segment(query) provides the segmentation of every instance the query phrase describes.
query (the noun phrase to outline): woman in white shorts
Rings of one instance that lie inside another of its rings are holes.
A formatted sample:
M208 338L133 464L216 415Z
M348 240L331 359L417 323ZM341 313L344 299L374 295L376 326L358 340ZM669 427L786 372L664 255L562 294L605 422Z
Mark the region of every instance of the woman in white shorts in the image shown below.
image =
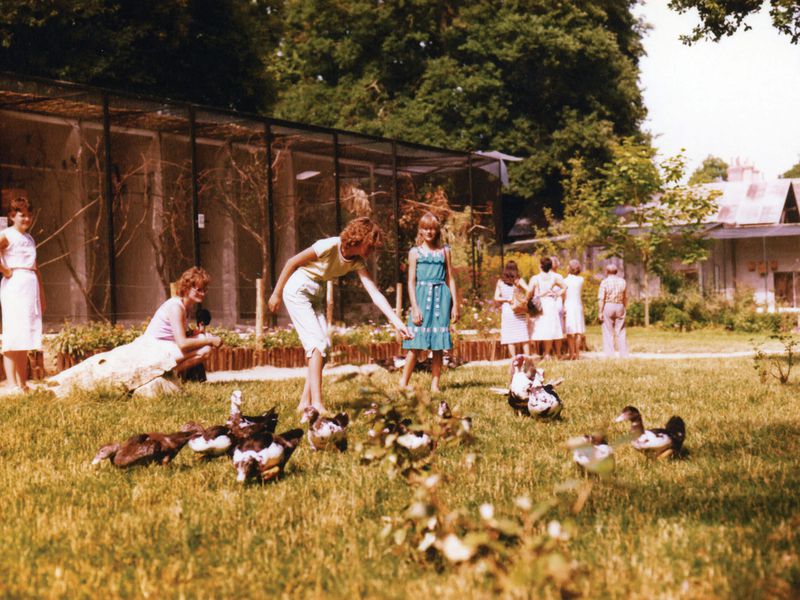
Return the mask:
M366 267L365 259L382 244L383 233L379 226L369 218L362 217L353 220L345 227L340 236L319 240L311 246L289 259L283 268L268 302L269 310L277 313L283 301L304 348L308 363L308 374L298 407L304 421L311 406L321 413L326 411L322 401L322 371L329 344L326 318L323 311L314 307L321 305L322 282L337 278L351 272L357 273L363 286L374 303L402 335L408 339L413 337L373 281Z

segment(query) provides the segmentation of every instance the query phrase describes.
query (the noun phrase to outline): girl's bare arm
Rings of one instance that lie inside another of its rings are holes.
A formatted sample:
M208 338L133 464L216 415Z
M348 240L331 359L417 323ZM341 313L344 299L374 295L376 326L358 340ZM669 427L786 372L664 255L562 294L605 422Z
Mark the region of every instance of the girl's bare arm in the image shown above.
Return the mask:
M460 312L458 304L458 300L456 284L451 258L451 253L449 248L445 248L446 277L448 281L448 285L450 289L452 302L451 319L452 322L457 322L460 316Z
M309 247L287 260L279 276L274 289L268 301L268 307L270 311L274 313L278 311L281 305L281 296L284 288L289 278L297 268L317 258L316 252L313 247Z
M407 339L412 339L413 335L408 330L406 326L395 313L385 296L379 290L366 269L359 269L357 273L364 288L366 290L373 302L395 328Z

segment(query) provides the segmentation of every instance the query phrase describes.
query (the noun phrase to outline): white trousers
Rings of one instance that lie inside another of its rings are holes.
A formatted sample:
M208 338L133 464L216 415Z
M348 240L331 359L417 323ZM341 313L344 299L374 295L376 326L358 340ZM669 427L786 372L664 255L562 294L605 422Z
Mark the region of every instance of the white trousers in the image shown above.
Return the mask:
M326 356L329 345L327 322L325 315L314 308L314 302L320 295L321 284L313 280L305 272L296 270L290 277L283 291L282 298L297 333L305 351L306 357L310 358L315 349L319 351L322 356Z

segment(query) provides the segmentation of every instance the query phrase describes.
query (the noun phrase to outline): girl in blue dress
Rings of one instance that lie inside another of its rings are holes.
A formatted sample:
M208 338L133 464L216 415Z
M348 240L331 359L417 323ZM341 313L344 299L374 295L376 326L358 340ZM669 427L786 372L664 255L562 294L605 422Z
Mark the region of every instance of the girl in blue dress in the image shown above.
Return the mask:
M411 310L407 327L414 337L403 342L403 349L408 350L407 357L400 383L401 388L407 388L417 360L432 350L432 370L431 392L438 392L444 350L452 349L450 323L458 320L459 316L455 278L452 269L450 248L442 243L441 223L433 213L427 212L420 218L415 247L409 251L408 287Z

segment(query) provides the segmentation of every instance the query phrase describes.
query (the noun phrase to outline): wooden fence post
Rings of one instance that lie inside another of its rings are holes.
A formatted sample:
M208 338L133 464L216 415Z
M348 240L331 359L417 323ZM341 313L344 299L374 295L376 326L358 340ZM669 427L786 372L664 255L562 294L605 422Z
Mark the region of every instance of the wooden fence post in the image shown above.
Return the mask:
M256 278L255 283L256 291L255 338L257 342L260 342L263 336L265 316L265 290L263 278Z
M334 298L333 281L329 279L326 283L326 317L327 323L329 327L331 326L333 321L334 307Z

